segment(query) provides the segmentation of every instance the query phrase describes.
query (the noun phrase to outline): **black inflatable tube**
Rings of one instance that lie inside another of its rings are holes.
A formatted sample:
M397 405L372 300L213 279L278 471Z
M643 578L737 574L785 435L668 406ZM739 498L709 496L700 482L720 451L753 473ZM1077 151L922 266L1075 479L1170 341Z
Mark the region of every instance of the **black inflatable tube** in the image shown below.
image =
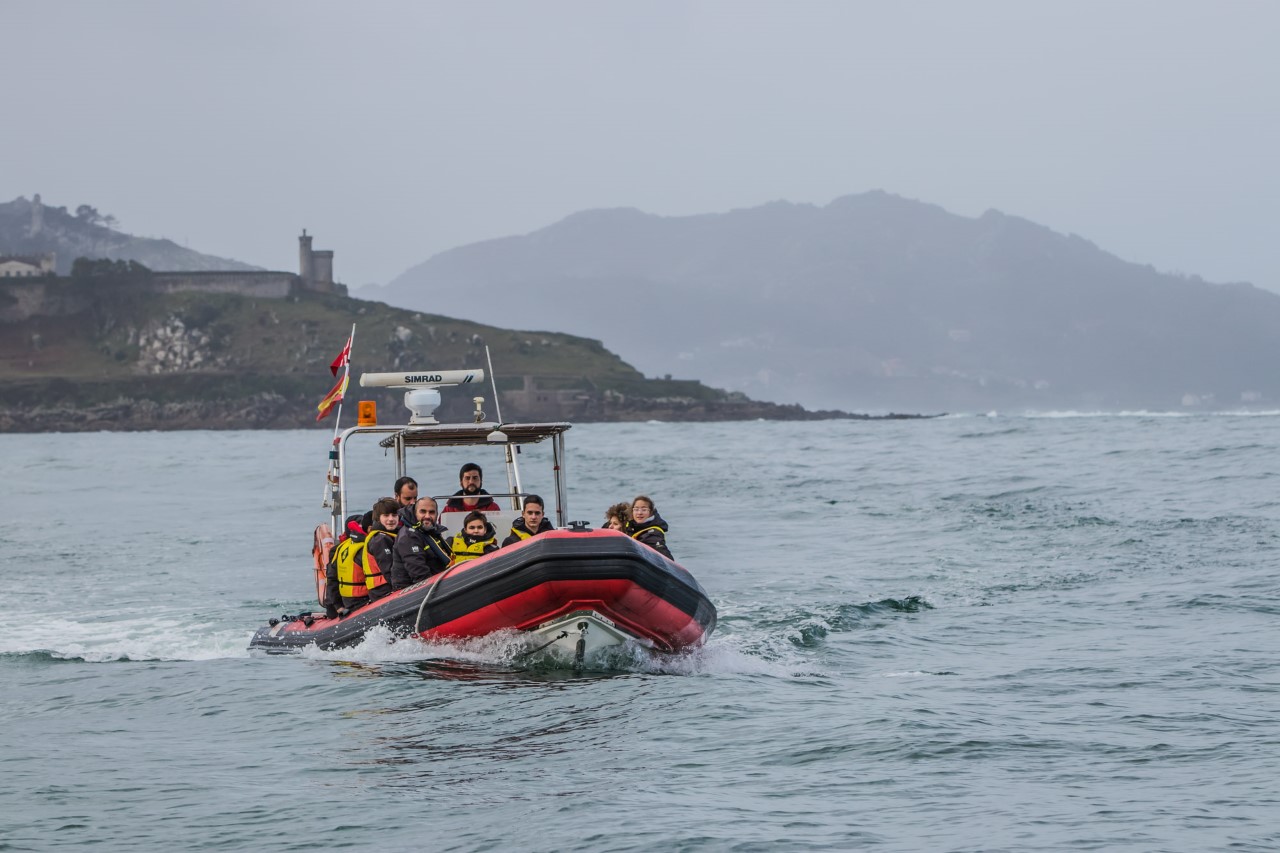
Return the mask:
M699 583L683 569L645 546L621 537L537 537L517 548L503 549L487 559L447 575L432 594L423 616L422 630L446 624L466 614L553 581L628 580L688 615L708 633L715 628L716 611ZM381 623L403 635L412 632L423 597L429 592L435 579L429 579L364 608L334 624L318 630L280 631L273 637L269 626L257 630L249 647L270 651L295 651L313 643L328 650L358 643L369 629Z

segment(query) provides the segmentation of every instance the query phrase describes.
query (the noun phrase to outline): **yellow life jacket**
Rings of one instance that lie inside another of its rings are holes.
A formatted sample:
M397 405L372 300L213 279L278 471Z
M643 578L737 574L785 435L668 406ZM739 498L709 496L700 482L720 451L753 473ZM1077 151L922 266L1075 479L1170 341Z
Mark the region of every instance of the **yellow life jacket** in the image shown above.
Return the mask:
M366 547L364 551L364 578L366 591L376 589L390 582L387 578L382 568L378 566L376 558ZM395 532L380 529L370 532L365 539L365 545L375 535L380 534L390 536L393 540L397 537Z
M451 566L482 556L490 546L497 547L496 534L486 539L478 540L473 543L467 543L462 533L458 533L453 538L451 545L452 561Z
M533 534L522 528L518 528L513 525L511 529L511 533L516 536L522 541L532 538Z
M340 597L346 598L362 598L367 596L368 592L365 582L365 573L362 556L366 546L366 537L352 537L343 541L336 547L333 557L336 566Z

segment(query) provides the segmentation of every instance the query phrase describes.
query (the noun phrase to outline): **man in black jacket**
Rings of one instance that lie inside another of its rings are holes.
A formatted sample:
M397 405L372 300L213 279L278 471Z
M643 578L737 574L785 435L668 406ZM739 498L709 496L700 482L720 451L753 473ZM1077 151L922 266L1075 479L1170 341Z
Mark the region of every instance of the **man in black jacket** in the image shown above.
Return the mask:
M424 580L445 569L450 561L450 548L445 542L445 528L438 524L438 505L432 497L422 497L415 503L415 523L407 528L402 528L395 544L391 574L392 589L400 589Z
M407 507L411 508L415 503L418 497L418 484L414 478L406 476L397 479L393 485L394 496L398 504L402 507Z
M545 518L543 500L539 495L530 494L524 498L522 516L513 523L510 534L501 542L502 548L512 545L554 528L551 522Z
M400 506L399 511L400 526L406 529L416 523L415 506L418 499L418 485L415 479L406 476L396 480L394 486L395 498Z

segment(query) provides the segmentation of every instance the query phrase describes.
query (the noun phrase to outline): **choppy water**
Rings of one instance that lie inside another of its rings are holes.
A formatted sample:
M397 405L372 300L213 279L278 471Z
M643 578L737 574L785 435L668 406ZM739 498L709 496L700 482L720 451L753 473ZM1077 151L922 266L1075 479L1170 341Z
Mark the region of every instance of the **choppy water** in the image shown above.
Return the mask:
M310 531L318 519L327 436L320 432L0 436L0 543L8 557L7 618L1 622L0 851L96 844L105 849L374 848L393 850L761 850L871 847L890 850L1268 850L1280 847L1280 602L1280 415L973 417L914 422L584 425L569 432L572 515L597 521L607 503L648 491L672 525L671 547L717 602L721 622L709 646L692 655L595 674L520 668L497 643L454 648L371 640L350 653L251 658L244 645L256 624L308 605ZM416 472L451 490L453 463ZM546 488L537 476L529 458L525 485Z

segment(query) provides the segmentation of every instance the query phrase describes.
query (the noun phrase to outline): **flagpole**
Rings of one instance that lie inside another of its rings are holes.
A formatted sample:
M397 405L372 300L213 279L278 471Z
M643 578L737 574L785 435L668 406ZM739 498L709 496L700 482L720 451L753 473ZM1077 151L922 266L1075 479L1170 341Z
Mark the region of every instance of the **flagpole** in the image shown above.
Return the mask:
M349 380L351 360L350 355L350 350L354 345L354 339L356 324L353 323L351 332L348 344L349 348L345 368L344 380ZM335 426L333 438L335 445L338 439L343 401L339 399L335 421ZM346 385L344 385L344 392L343 397L345 397Z
M322 506L329 507L333 504L332 500L337 482L334 472L336 465L336 453L331 452L322 502ZM351 364L351 351L353 347L356 324L354 323L345 349L347 354L343 384L343 399L348 387ZM342 398L338 404L335 420L335 427L331 446L331 450L337 447L339 439L339 434L342 405Z

